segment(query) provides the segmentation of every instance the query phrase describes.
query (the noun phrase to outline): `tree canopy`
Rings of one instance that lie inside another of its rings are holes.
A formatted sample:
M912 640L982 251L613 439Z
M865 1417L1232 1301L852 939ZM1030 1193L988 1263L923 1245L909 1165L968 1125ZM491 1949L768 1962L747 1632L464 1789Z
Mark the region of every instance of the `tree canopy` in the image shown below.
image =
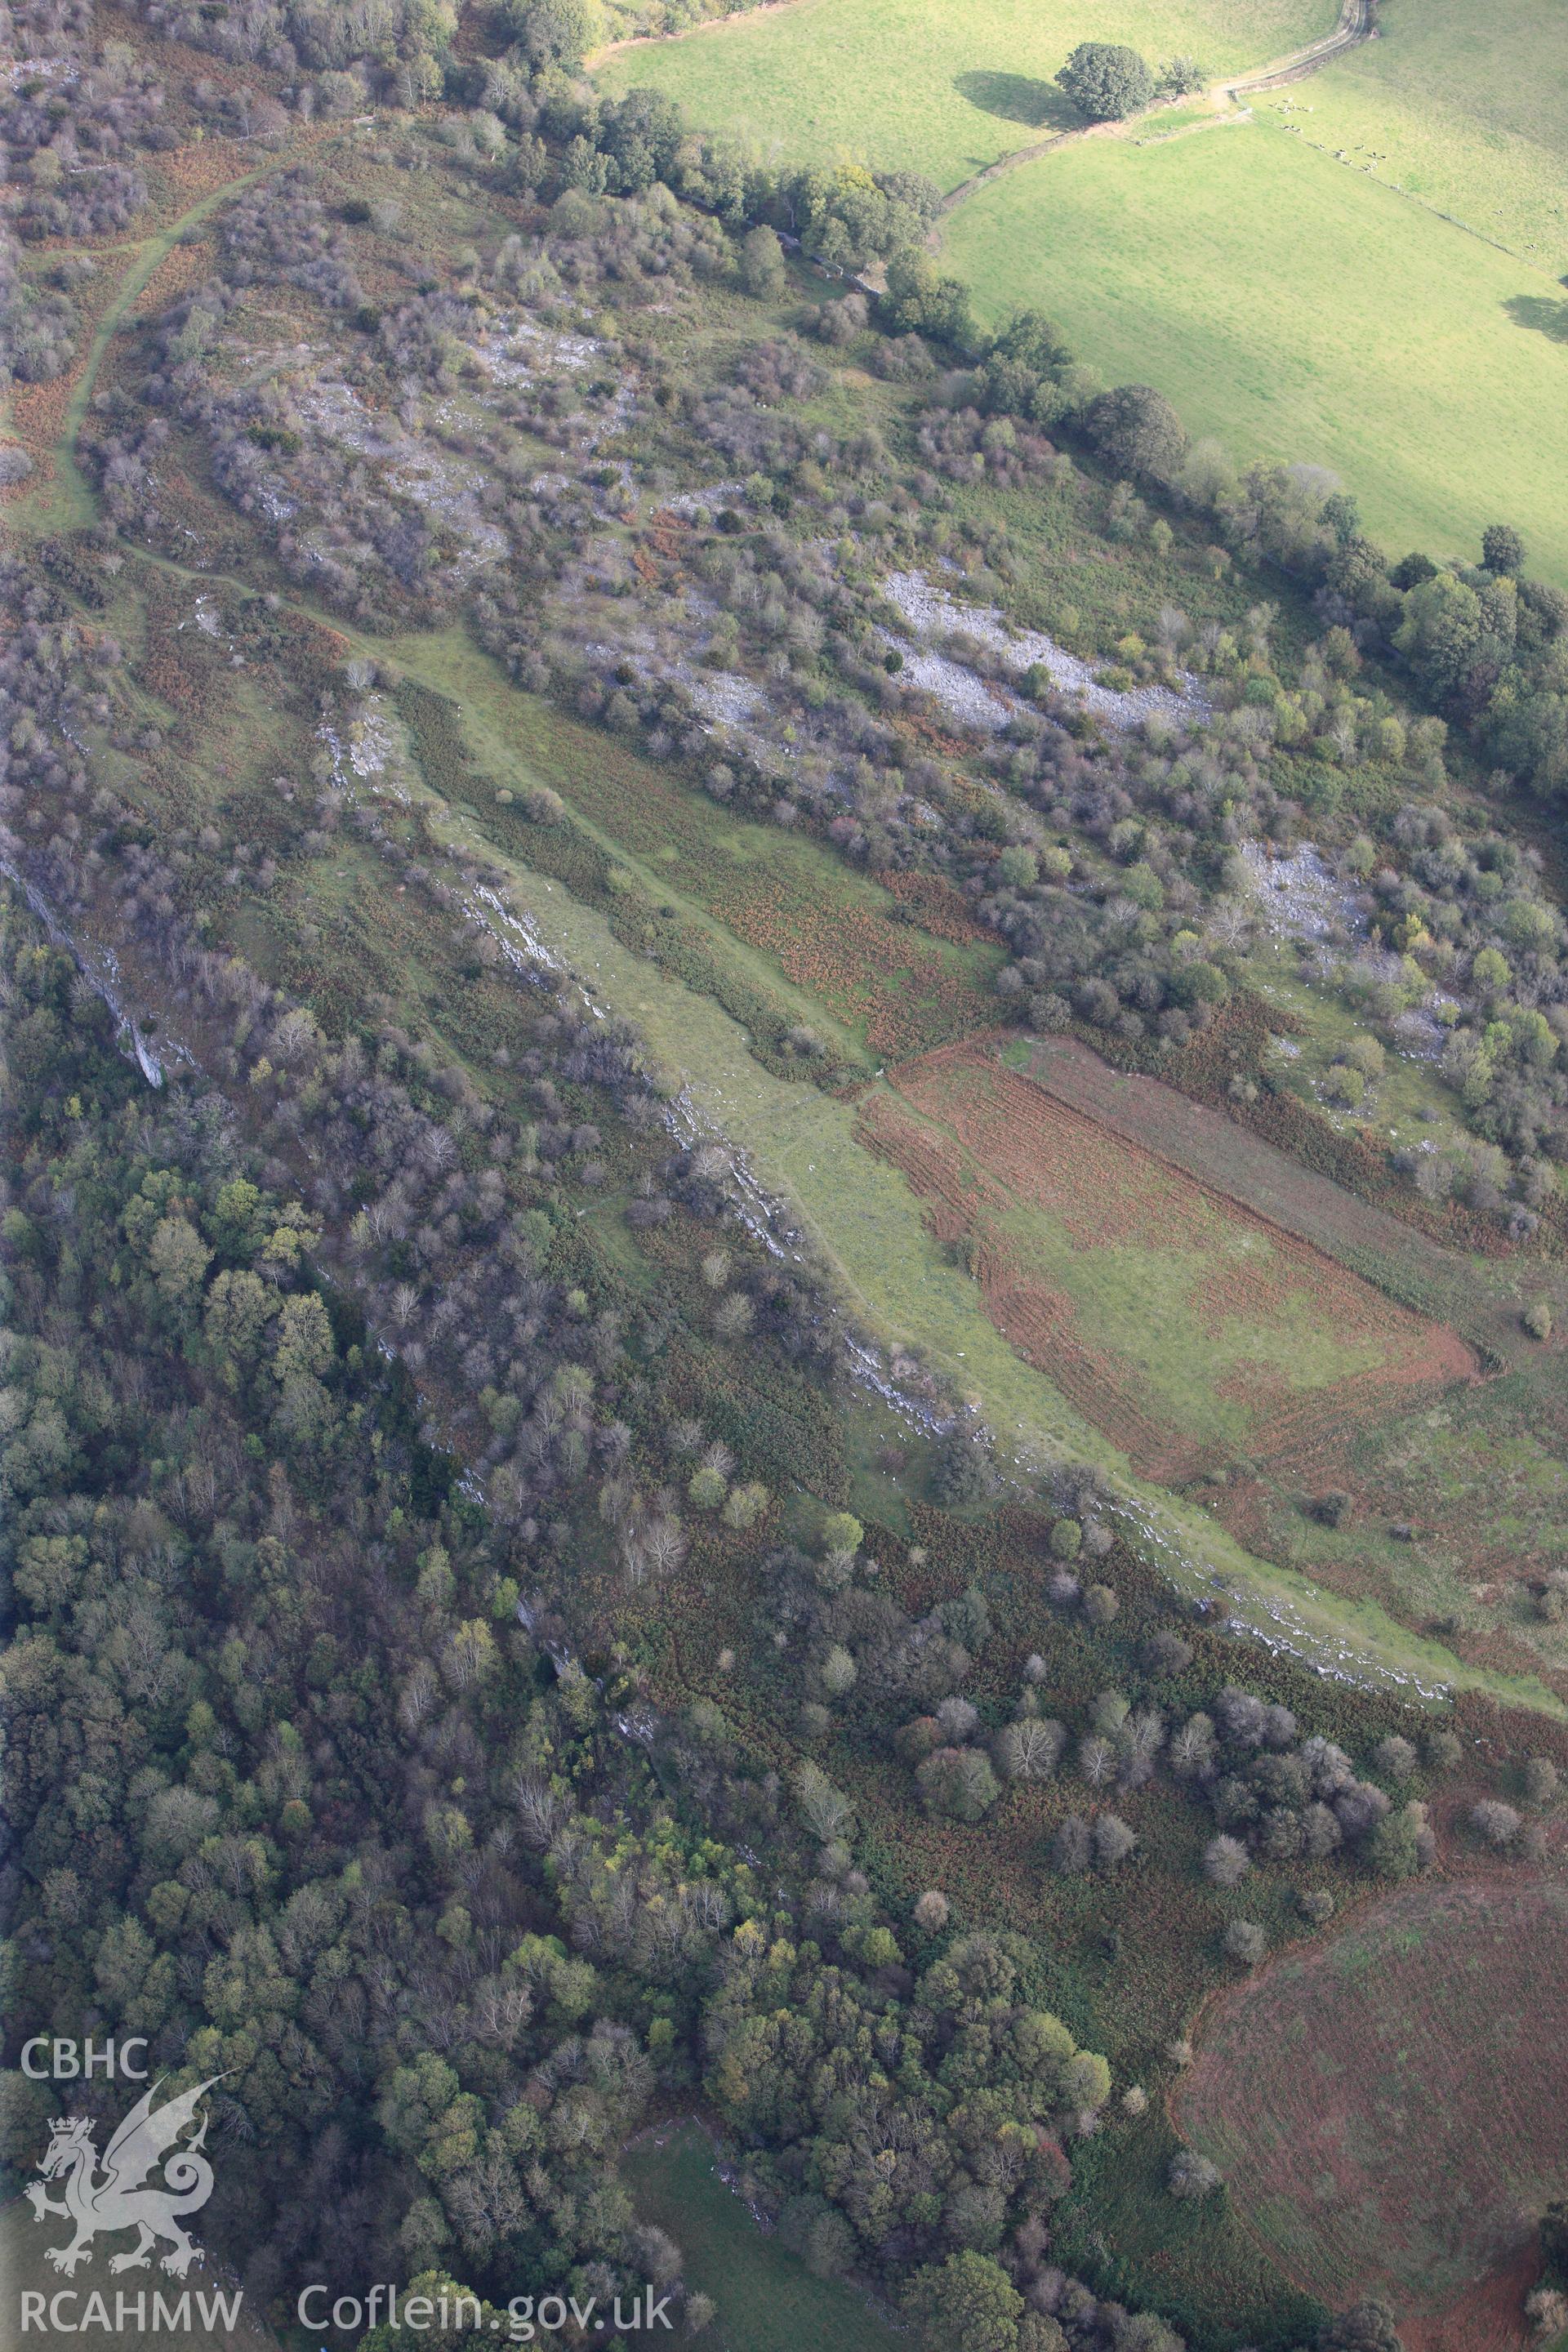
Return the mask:
M1156 75L1140 53L1130 46L1099 41L1079 43L1055 79L1092 121L1119 121L1150 105L1158 92Z

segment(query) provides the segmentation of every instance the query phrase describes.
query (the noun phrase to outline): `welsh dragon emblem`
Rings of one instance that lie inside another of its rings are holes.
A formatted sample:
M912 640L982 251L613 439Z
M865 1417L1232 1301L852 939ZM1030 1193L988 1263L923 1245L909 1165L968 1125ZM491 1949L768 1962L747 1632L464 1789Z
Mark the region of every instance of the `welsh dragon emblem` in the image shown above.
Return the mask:
M212 2167L202 2153L209 2118L204 2114L199 2127L183 2147L175 2145L195 2118L197 2105L219 2077L213 2077L161 2106L152 2104L162 2084L155 2083L121 2123L100 2162L90 2116L54 2118L49 2144L37 2168L43 2177L25 2189L37 2220L56 2214L73 2222L76 2234L69 2244L46 2249L47 2259L56 2269L72 2276L98 2236L134 2229L139 2234L135 2247L110 2259L111 2273L148 2266L154 2243L165 2241L171 2250L160 2261L163 2270L181 2277L205 2256L182 2225L180 2218L204 2207L215 2186ZM50 2199L43 2183L63 2179L63 2198Z

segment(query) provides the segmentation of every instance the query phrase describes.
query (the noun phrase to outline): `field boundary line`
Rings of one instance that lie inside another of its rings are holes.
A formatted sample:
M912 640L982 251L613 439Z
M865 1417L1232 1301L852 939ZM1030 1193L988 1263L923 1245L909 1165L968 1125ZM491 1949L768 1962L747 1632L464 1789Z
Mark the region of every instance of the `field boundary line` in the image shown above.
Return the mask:
M1210 85L1204 95L1212 106L1237 105L1241 94L1283 87L1312 72L1375 35L1375 0L1342 0L1341 19L1331 32L1300 49ZM1069 129L1010 152L959 184L943 197L939 212L939 221L958 209L982 188L1065 145L1079 143L1091 137L1125 135L1130 124L1147 121L1163 108L1189 102L1185 100L1163 100L1131 117ZM931 243L936 245L938 232L933 228Z
M1455 1313L1437 1314L1416 1295L1403 1295L1394 1286L1397 1265L1380 1276L1359 1255L1359 1248L1394 1259L1402 1243L1415 1259L1430 1252L1434 1280L1446 1274L1457 1282L1465 1278L1465 1254L1405 1223L1394 1212L1364 1199L1357 1203L1369 1219L1385 1222L1393 1230L1385 1235L1369 1236L1362 1245L1349 1240L1337 1246L1309 1227L1313 1220L1305 1213L1294 1225L1280 1211L1261 1207L1239 1191L1230 1191L1200 1162L1195 1149L1190 1159L1181 1156L1175 1141L1151 1139L1135 1118L1117 1118L1111 1106L1089 1106L1051 1078L1049 1061L1017 1065L1014 1073L1035 1086L1057 1104L1115 1135L1200 1188L1213 1199L1240 1209L1270 1231L1314 1250L1426 1323L1451 1328L1482 1361L1499 1353L1492 1340L1463 1328ZM1315 1181L1358 1202L1358 1196L1258 1136L1249 1140ZM1192 1109L1221 1118L1212 1107L1173 1087L1169 1090ZM1157 1087L1167 1084L1145 1072L1121 1073L1105 1064L1113 1076L1130 1076ZM1505 1362L1477 1375L1488 1379L1514 1366ZM1247 1137L1250 1130L1228 1119L1226 1126ZM1413 1263L1411 1290L1422 1269ZM953 1042L983 1045L986 1038ZM932 1053L952 1051L944 1045Z
M1399 182L1384 178L1373 169L1354 166L1371 184L1444 222L1541 277L1544 282L1559 288L1565 280L1552 268L1466 221ZM1280 128L1300 140L1301 143L1331 161L1340 162L1342 155L1325 142L1311 138L1294 124L1280 124ZM1258 119L1253 110L1247 110L1247 119Z
M731 9L720 16L705 18L670 32L634 35L606 44L584 59L584 70L591 73L613 57L641 47L662 47L700 36L731 29L742 22L801 8L806 0L756 0L756 5Z

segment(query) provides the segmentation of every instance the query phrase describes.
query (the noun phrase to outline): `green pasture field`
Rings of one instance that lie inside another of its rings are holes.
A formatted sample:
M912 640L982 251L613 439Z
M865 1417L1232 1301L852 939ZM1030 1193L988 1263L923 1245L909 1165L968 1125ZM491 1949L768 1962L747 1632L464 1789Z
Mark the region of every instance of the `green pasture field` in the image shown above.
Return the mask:
M1471 0L1382 0L1378 37L1303 83L1258 102L1275 109L1286 103L1304 136L1330 149L1372 149L1378 157L1377 175L1557 274L1568 267L1568 122L1562 100L1568 86L1568 16L1552 0L1502 0L1481 13ZM1568 336L1568 308L1544 294L1540 331Z
M1552 279L1308 146L1268 110L1255 120L1139 149L1125 140L1080 142L983 188L950 218L946 257L993 322L1026 305L1056 315L1086 361L1110 381L1152 380L1174 401L1194 435L1215 435L1239 460L1261 457L1331 467L1357 498L1369 530L1400 553L1412 547L1475 560L1481 529L1497 518L1515 518L1529 536L1533 569L1568 582L1568 467L1564 467L1568 352L1530 322L1535 304L1560 302Z
M642 2216L668 2231L682 2250L687 2285L710 2295L717 2306L717 2319L700 2339L715 2352L835 2352L850 2343L867 2352L910 2352L910 2338L888 2326L863 2297L840 2280L817 2277L795 2255L753 2222L742 2198L718 2176L712 2144L700 2126L689 2120L655 2137L644 2135L626 2152L621 2172Z
M740 16L690 38L633 47L606 58L596 78L608 95L639 85L657 87L681 102L694 122L732 132L766 157L828 163L858 159L877 167L921 170L948 189L1006 152L1082 121L1051 79L1078 41L1089 37L1131 43L1157 63L1174 54L1192 54L1216 75L1289 53L1330 30L1337 18L1332 0L1109 0L1089 16L1068 0L1030 8L1005 0L800 0L797 6Z

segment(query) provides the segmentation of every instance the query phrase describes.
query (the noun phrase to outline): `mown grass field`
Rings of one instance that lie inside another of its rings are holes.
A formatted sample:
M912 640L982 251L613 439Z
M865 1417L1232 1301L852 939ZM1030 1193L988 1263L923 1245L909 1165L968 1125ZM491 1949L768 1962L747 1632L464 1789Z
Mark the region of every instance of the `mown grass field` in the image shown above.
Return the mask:
M919 169L949 188L999 156L1081 120L1051 79L1078 41L1090 37L1131 43L1156 62L1178 53L1194 55L1216 74L1256 64L1293 50L1331 29L1338 14L1332 0L1109 0L1089 17L1069 0L1032 7L1005 0L801 0L784 10L742 16L691 38L632 47L607 58L596 75L601 88L614 95L637 84L661 89L681 102L694 121L730 131L769 157L829 163L853 158L880 168Z
M851 2343L868 2352L908 2352L909 2339L884 2323L867 2301L841 2281L816 2277L802 2260L756 2226L740 2195L719 2177L712 2143L700 2125L688 2121L639 2138L623 2158L622 2172L641 2216L665 2229L682 2249L688 2287L708 2294L717 2306L717 2317L701 2339L716 2352L834 2352Z
M1217 436L1238 459L1266 457L1330 466L1356 495L1370 530L1400 552L1414 547L1475 559L1481 528L1499 517L1518 518L1537 571L1568 582L1568 350L1521 318L1520 305L1562 304L1552 279L1374 184L1367 173L1313 150L1266 110L1256 120L1141 148L1122 140L1079 142L984 188L950 218L945 252L990 320L1029 304L1058 316L1083 358L1110 381L1151 380L1174 401L1193 434Z
M1286 1959L1215 2007L1176 2106L1179 2123L1225 2174L1228 2197L1246 2226L1295 2277L1337 2309L1361 2293L1389 2293L1407 2315L1467 2322L1454 2339L1479 2352L1521 2341L1517 2273L1529 2284L1532 2218L1568 2186L1568 2148L1560 2126L1568 2087L1568 2049L1556 2011L1568 1979L1568 1885L1548 1881L1420 1886L1394 1895L1341 1937ZM1496 2311L1487 2287L1501 2272L1514 2287Z
M1568 122L1562 100L1568 84L1568 17L1553 0L1501 0L1482 13L1472 0L1384 0L1379 11L1380 36L1305 83L1263 102L1276 106L1287 99L1304 134L1330 149L1368 147L1379 156L1378 175L1557 273L1568 266ZM1550 332L1551 309L1542 312L1542 330Z

